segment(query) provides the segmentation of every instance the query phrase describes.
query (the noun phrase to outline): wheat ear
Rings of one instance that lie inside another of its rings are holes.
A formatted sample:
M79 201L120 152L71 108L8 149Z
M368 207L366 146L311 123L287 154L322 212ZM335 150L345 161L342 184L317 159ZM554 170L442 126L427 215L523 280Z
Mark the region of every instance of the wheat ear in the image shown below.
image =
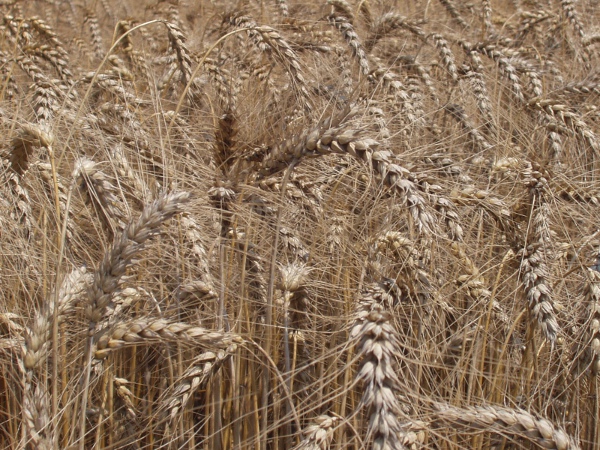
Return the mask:
M481 71L482 68L477 66L473 67L465 65L463 69L466 78L469 82L476 100L478 108L485 121L484 126L491 132L495 132L495 121L493 113L492 104L487 88L484 77ZM470 52L470 55L479 60L479 57L476 52Z
M208 351L201 354L195 358L193 363L185 372L180 379L173 387L168 389L162 397L160 410L168 417L167 428L172 428L174 423L198 390L205 386L211 376L218 372L222 366L231 356L237 349L237 344L231 344L227 348L216 351L217 352Z
M394 109L396 107L398 98L401 102L402 106L402 110L399 116L406 125L410 125L417 122L418 120L412 100L407 89L401 81L399 75L390 69L378 64L377 68L370 72L368 80L381 86L389 91L393 97L389 99L392 100L391 105Z
M26 382L24 387L23 410L23 418L28 440L28 444L27 448L31 448L34 450L49 450L53 449L50 426L49 410L49 395L45 388L40 383L33 387L30 382Z
M10 66L10 57L5 53L0 50L0 73L1 73L4 85L3 99L11 101L20 93L14 74L12 74L9 68Z
M478 129L472 124L463 107L456 104L450 104L445 106L445 110L449 112L452 117L459 122L472 139L476 146L481 150L488 150L492 148L492 146Z
M179 322L174 322L163 319L149 319L136 319L119 323L112 328L103 330L94 337L96 343L93 353L94 359L101 360L107 357L111 351L131 345L138 345L143 343L172 341L179 342L189 342L215 348L227 348L233 344L238 344L242 342L241 338L233 333L210 331L202 327Z
M589 304L589 314L590 320L589 324L588 337L589 346L587 350L591 367L592 374L597 375L600 371L600 273L596 270L587 268L587 278L584 289L584 298Z
M84 22L88 24L90 31L92 44L94 49L95 57L100 60L104 57L105 54L103 41L97 16L93 11L87 10L85 15Z
M578 443L561 428L555 425L548 420L534 415L521 409L513 409L496 406L462 407L458 407L445 404L437 404L435 408L435 414L439 420L447 424L460 429L464 428L475 431L484 432L491 432L525 439L545 449L562 450L580 450Z
M60 323L73 309L77 300L79 300L90 280L86 273L85 266L72 272L64 279L59 290L52 293L43 303L41 308L35 313L33 321L30 326L26 328L25 333L22 357L19 362L19 366L24 376L24 387L23 415L26 432L34 448L42 450L52 448L49 438L48 395L44 385L40 382L35 382L34 373L46 359L51 338L53 319Z
M476 51L487 56L495 62L503 75L510 81L513 93L519 103L524 103L525 99L521 83L516 69L507 55L499 45L489 44L484 43L473 46L469 43L465 41L460 41L461 45L466 52Z
M182 83L185 87L190 82L193 72L191 55L186 45L186 39L181 30L177 25L169 22L164 22L168 32L168 38L172 48L176 52L179 69L182 75ZM186 92L186 95L191 104L195 103L201 94L201 89L195 78Z
M426 35L416 22L410 21L405 17L393 12L389 12L382 16L373 24L372 24L369 36L365 42L365 47L368 52L370 52L379 40L383 38L397 29L405 29L421 39L425 39Z
M235 27L245 29L250 39L259 50L271 53L277 61L281 63L287 70L296 89L302 96L303 101L308 101L309 95L306 89L306 81L303 76L299 58L297 54L277 30L269 26L259 26L250 17L237 14L224 19L231 25ZM308 102L304 106L309 107Z
M469 28L468 24L458 11L452 0L439 0L439 1L453 19L461 26L465 28Z
M98 164L91 160L86 158L80 158L76 163L76 168L73 175L84 189L86 199L91 203L93 208L100 219L104 227L112 233L116 230L123 230L124 226L124 214L117 191L117 187L112 184L104 172L99 169Z
M572 0L560 0L561 7L564 15L569 22L573 27L580 38L584 38L585 34L584 27L579 18Z
M441 54L442 60L443 65L445 66L453 81L457 82L458 78L458 71L457 69L454 55L450 48L446 39L441 35L437 33L433 33L432 37L435 46Z
M527 181L531 188L533 199L532 219L533 241L524 251L521 266L523 273L523 281L529 308L533 316L537 321L548 341L555 341L559 327L555 317L555 310L551 285L549 281L549 263L553 258L552 240L549 223L550 208L544 197L544 191L547 185L547 180L537 172L533 171L530 180Z
M39 366L45 359L48 353L47 348L49 343L52 324L52 319L55 313L57 314L55 320L62 322L65 316L71 312L75 304L80 298L85 291L90 281L89 277L86 272L86 268L82 267L71 272L63 281L59 290L58 294L52 293L42 305L35 315L32 324L27 329L25 335L25 351L23 357L23 364L26 369L33 369Z
M329 22L338 29L351 49L353 56L355 56L361 68L361 72L365 75L368 75L370 71L369 67L369 63L364 49L358 35L355 30L351 22L348 18L334 14L327 17Z
M292 163L296 163L305 157L317 157L325 154L336 153L347 154L367 164L370 170L381 177L383 184L389 187L400 196L402 202L407 205L418 230L426 233L431 231L433 226L433 217L426 209L425 200L419 191L419 187L409 171L393 162L393 154L386 150L378 150L379 143L371 139L361 139L359 129L347 129L343 126L329 127L330 122L326 120L323 125L312 130L308 134L302 135L293 140L285 141L281 146L275 147L261 165L260 173L267 175L280 170ZM346 116L339 121L345 120L358 112L353 110Z
M85 309L86 316L90 323L90 330L94 329L95 324L101 321L105 311L111 302L113 296L119 288L127 268L133 264L138 253L143 250L148 239L159 233L160 225L181 211L183 206L189 199L189 193L164 194L144 209L140 217L129 224L115 240L110 250L105 255L99 267L94 274L94 280L88 290L88 304Z
M391 322L392 317L391 309L398 300L397 289L393 280L384 280L383 282L370 284L362 293L357 306L356 317L351 333L351 338L357 341L357 353L362 360L356 377L363 382L364 388L361 404L369 413L368 435L373 439L373 450L398 450L407 448L407 425L400 421L404 409L398 398L400 391L400 382L397 371L396 358L400 348L398 335Z
M299 445L295 446L294 450L328 450L333 436L334 427L338 419L337 417L332 417L328 415L321 415L316 418L313 423L306 427L303 431L304 438Z

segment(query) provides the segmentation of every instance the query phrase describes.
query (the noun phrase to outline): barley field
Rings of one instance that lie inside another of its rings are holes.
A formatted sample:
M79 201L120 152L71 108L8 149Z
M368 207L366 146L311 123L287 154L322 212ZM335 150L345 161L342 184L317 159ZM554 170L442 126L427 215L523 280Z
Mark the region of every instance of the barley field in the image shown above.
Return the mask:
M398 449L600 449L600 0L239 0L77 0L0 0L0 448L13 449L253 449L261 450Z

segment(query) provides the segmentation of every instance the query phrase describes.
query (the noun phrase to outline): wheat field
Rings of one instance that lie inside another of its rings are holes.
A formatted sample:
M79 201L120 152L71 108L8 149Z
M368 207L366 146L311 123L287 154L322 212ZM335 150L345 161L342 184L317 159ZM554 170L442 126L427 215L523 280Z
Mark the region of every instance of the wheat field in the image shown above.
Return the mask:
M171 0L0 0L0 425L0 447L10 449L376 449L600 449L600 2L596 0L308 0Z

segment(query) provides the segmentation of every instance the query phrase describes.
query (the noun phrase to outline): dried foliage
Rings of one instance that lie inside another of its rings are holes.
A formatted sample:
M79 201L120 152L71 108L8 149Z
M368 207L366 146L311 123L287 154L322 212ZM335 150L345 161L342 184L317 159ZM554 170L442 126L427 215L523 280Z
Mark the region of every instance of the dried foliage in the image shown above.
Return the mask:
M376 2L372 0L271 0L262 2L103 0L97 2L0 0L0 310L0 447L38 449L435 449L600 448L600 231L600 140L599 9L597 0Z

